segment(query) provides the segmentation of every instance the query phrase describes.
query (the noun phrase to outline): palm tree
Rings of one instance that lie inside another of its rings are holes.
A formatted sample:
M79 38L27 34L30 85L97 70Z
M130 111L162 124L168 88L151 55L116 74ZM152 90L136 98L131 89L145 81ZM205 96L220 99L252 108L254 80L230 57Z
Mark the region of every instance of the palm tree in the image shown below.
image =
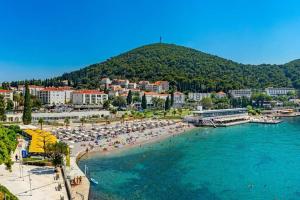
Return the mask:
M175 116L177 111L176 110L175 108L172 113L173 113L173 116Z
M124 124L125 119L126 115L127 114L123 114L121 117L121 123Z
M43 130L44 119L42 118L41 117L38 121L39 125L40 123L41 130Z
M106 125L109 123L109 117L110 116L106 115L104 117Z
M165 118L167 114L167 111L165 111L163 112L164 118Z
M178 110L180 117L182 116L182 112L183 112L182 108L179 108Z
M65 118L64 123L66 127L67 129L70 124L70 118Z
M85 117L81 117L83 118L80 118L80 121L83 128L84 123L86 122L86 118Z

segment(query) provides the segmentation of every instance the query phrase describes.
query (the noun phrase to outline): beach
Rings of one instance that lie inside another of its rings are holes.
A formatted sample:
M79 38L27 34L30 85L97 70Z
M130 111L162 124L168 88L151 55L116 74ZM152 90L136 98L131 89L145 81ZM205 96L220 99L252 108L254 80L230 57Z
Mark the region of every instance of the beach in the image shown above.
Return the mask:
M67 169L67 173L71 181L72 180L77 177L82 177L82 183L77 185L71 185L71 194L74 199L82 199L82 197L86 199L89 195L90 185L89 177L86 176L83 170L78 167L77 162L83 157L87 155L91 156L96 155L109 155L130 149L135 147L137 148L149 143L153 143L167 138L176 136L194 128L194 126L183 122L179 120L143 120L139 121L131 121L123 123L115 123L107 125L106 124L100 125L96 125L86 124L82 126L77 124L67 128L60 128L55 131L53 131L60 140L69 144L71 151L71 166ZM87 137L90 141L84 141Z

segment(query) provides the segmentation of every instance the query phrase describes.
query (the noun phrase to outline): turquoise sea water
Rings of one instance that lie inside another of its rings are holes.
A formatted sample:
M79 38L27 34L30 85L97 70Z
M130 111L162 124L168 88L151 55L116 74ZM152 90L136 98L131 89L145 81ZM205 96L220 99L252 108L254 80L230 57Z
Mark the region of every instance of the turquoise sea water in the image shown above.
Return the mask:
M86 157L78 163L83 170L85 165L89 166L90 176L99 181L99 185L91 187L91 199L118 199L169 200L181 200L185 199L194 200L233 200L256 199L285 200L300 199L300 118L286 119L283 123L275 125L248 124L224 128L200 128L179 136L156 143L124 151L111 156L103 156L95 155Z

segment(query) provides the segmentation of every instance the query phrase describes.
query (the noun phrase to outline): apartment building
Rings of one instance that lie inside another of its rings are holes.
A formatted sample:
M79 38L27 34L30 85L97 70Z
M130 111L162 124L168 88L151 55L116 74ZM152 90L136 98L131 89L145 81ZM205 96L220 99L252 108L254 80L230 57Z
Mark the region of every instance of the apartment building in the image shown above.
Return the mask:
M154 83L155 84L149 84L145 86L145 90L148 91L159 93L160 93L164 90L162 90L162 86Z
M153 106L153 104L152 99L155 98L159 98L165 100L166 100L169 95L170 94L161 94L154 92L144 92L144 93L140 93L140 98L142 98L142 97L145 93L146 100L147 100L147 104L149 107Z
M267 95L272 96L279 96L286 95L291 92L293 92L294 94L295 90L294 88L266 88L265 91Z
M229 90L229 94L234 98L243 98L241 97L251 98L252 93L251 89L241 89L239 90Z
M211 95L211 93L190 93L192 92L188 93L188 99L194 101L200 101L204 98L206 97L210 97Z
M66 91L62 88L48 87L43 89L38 92L38 96L42 104L55 105L63 104L67 103L66 95Z
M185 94L180 92L175 92L174 95L174 104L175 108L177 106L182 106L185 102Z
M156 81L154 84L161 86L161 88L162 92L166 92L169 91L169 82L167 81Z
M5 101L12 100L13 100L13 91L9 90L0 90L0 95L2 95L3 96Z
M151 83L148 81L139 81L138 85L139 89L144 90L145 90L146 86L147 85Z
M81 90L77 91L74 91L72 97L72 101L74 105L96 105L103 104L107 99L108 101L108 95L103 92L96 90Z

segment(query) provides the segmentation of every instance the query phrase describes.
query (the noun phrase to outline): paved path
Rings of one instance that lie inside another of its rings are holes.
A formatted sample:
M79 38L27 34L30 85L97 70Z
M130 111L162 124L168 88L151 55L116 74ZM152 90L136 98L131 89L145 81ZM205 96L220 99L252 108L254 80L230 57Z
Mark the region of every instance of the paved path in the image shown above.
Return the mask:
M6 187L15 195L21 200L59 200L63 195L64 200L68 200L67 195L61 174L59 180L54 180L55 173L53 167L41 167L33 166L19 165L19 163L15 163L12 168L12 172L5 170L5 165L0 165L0 183ZM61 191L56 191L55 187L57 187L60 183L62 187ZM31 179L31 191L30 188L30 183L29 176Z

